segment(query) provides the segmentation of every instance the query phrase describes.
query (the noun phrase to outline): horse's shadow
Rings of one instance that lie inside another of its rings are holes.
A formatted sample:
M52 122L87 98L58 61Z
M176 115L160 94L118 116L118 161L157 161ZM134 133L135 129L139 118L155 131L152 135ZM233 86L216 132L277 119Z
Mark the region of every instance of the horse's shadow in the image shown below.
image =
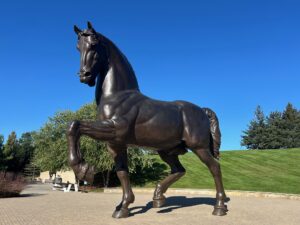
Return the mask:
M214 206L216 202L216 198L206 197L200 197L188 198L185 196L171 196L173 197L168 197L165 204L162 208L161 210L157 211L157 213L168 213L174 210L181 208L189 207L197 205L203 205L201 204ZM150 201L145 205L147 206L138 206L130 208L130 216L135 216L133 215L145 213L152 208L152 201ZM226 202L230 201L229 197L228 199L227 197Z

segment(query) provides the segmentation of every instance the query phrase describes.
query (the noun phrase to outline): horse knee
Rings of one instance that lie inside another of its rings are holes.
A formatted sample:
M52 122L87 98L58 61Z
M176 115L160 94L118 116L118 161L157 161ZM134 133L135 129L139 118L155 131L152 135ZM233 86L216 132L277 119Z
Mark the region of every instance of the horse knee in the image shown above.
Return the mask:
M75 136L77 132L80 122L77 120L75 120L71 122L67 130L67 135L70 136Z

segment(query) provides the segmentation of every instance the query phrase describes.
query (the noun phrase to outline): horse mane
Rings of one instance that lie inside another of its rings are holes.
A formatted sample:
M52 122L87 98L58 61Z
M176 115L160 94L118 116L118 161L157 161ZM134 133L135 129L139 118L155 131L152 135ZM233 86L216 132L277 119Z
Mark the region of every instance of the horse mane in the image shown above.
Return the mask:
M136 81L136 79L136 76L132 66L127 58L117 46L109 39L103 35L99 33L97 33L100 38L100 41L104 44L107 49L108 59L109 60L111 52L109 51L115 51L121 58L123 62L126 66L128 70L129 74L130 75L134 77ZM136 82L137 86L137 89L139 89L137 82L137 80Z
M122 72L119 75L121 79L127 80L126 84L128 85L127 88L129 90L133 90L140 91L139 88L135 73L130 63L127 58L117 46L109 39L100 33L96 32L97 33L93 33L92 31L85 30L83 34L87 36L91 35L95 35L99 42L106 50L107 61L107 65L104 66L105 69L103 69L102 73L107 74L112 62L114 62L116 58L117 59L119 60L118 67ZM95 96L96 94L96 99L97 105L100 101L100 99L102 95L103 82L104 80L106 75L98 77ZM115 59L110 59L113 57Z

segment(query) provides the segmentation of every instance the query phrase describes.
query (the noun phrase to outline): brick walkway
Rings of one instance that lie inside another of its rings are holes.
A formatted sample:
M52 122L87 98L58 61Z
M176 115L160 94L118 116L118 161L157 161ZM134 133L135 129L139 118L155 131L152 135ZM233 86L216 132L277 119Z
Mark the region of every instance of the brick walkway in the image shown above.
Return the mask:
M247 224L252 225L260 224L265 225L269 224L276 225L287 225L300 224L300 200L262 198L252 197L232 197L228 205L229 210L228 215L221 217L211 216L214 200L211 196L187 195L169 195L166 206L160 209L152 209L151 204L152 194L136 193L136 199L135 203L131 205L131 214L130 218L115 220L111 216L115 206L119 201L122 196L118 193L65 193L56 191L52 191L48 185L33 185L25 191L24 197L14 198L0 199L0 225L67 225L71 224L104 225L116 224L121 225L157 225L161 224L166 225L222 224L239 225Z

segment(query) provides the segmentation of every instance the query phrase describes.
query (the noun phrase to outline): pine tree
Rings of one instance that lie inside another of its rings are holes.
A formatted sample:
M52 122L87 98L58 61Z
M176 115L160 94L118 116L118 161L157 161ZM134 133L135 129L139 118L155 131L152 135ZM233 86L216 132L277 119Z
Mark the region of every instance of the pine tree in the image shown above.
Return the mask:
M300 147L300 111L297 111L297 116L295 120L296 127L295 130L295 136L296 138L294 140L295 146L293 147Z
M19 160L20 168L24 169L25 165L30 163L31 160L33 156L34 150L34 144L32 134L35 132L26 132L22 134L20 139L19 140L19 147L18 156Z
M6 170L5 169L5 165L3 150L4 152L4 136L2 135L0 135L0 171Z
M262 108L258 105L255 111L255 117L250 123L247 130L242 132L245 134L243 135L242 136L241 146L246 146L247 149L264 149L265 147L265 142L267 137L266 134L266 130L265 117Z
M8 171L12 171L16 172L19 170L19 166L17 158L17 154L19 149L19 143L15 132L13 131L8 137L6 144L5 143L3 154L5 163L5 170Z
M277 111L273 112L272 111L268 117L267 115L266 122L266 140L265 145L267 149L278 149L283 148L283 132L284 134L283 126L282 113Z
M251 121L246 131L243 131L241 145L245 146L249 149L274 149L293 148L300 147L300 111L293 107L292 103L288 103L285 109L282 113L277 111L271 113L265 118L262 110L260 106L258 106L255 112L255 119Z
M288 103L284 111L282 116L283 122L283 131L284 129L283 138L283 147L286 148L290 148L297 147L297 142L299 138L299 135L297 138L297 121L298 113L291 103Z

